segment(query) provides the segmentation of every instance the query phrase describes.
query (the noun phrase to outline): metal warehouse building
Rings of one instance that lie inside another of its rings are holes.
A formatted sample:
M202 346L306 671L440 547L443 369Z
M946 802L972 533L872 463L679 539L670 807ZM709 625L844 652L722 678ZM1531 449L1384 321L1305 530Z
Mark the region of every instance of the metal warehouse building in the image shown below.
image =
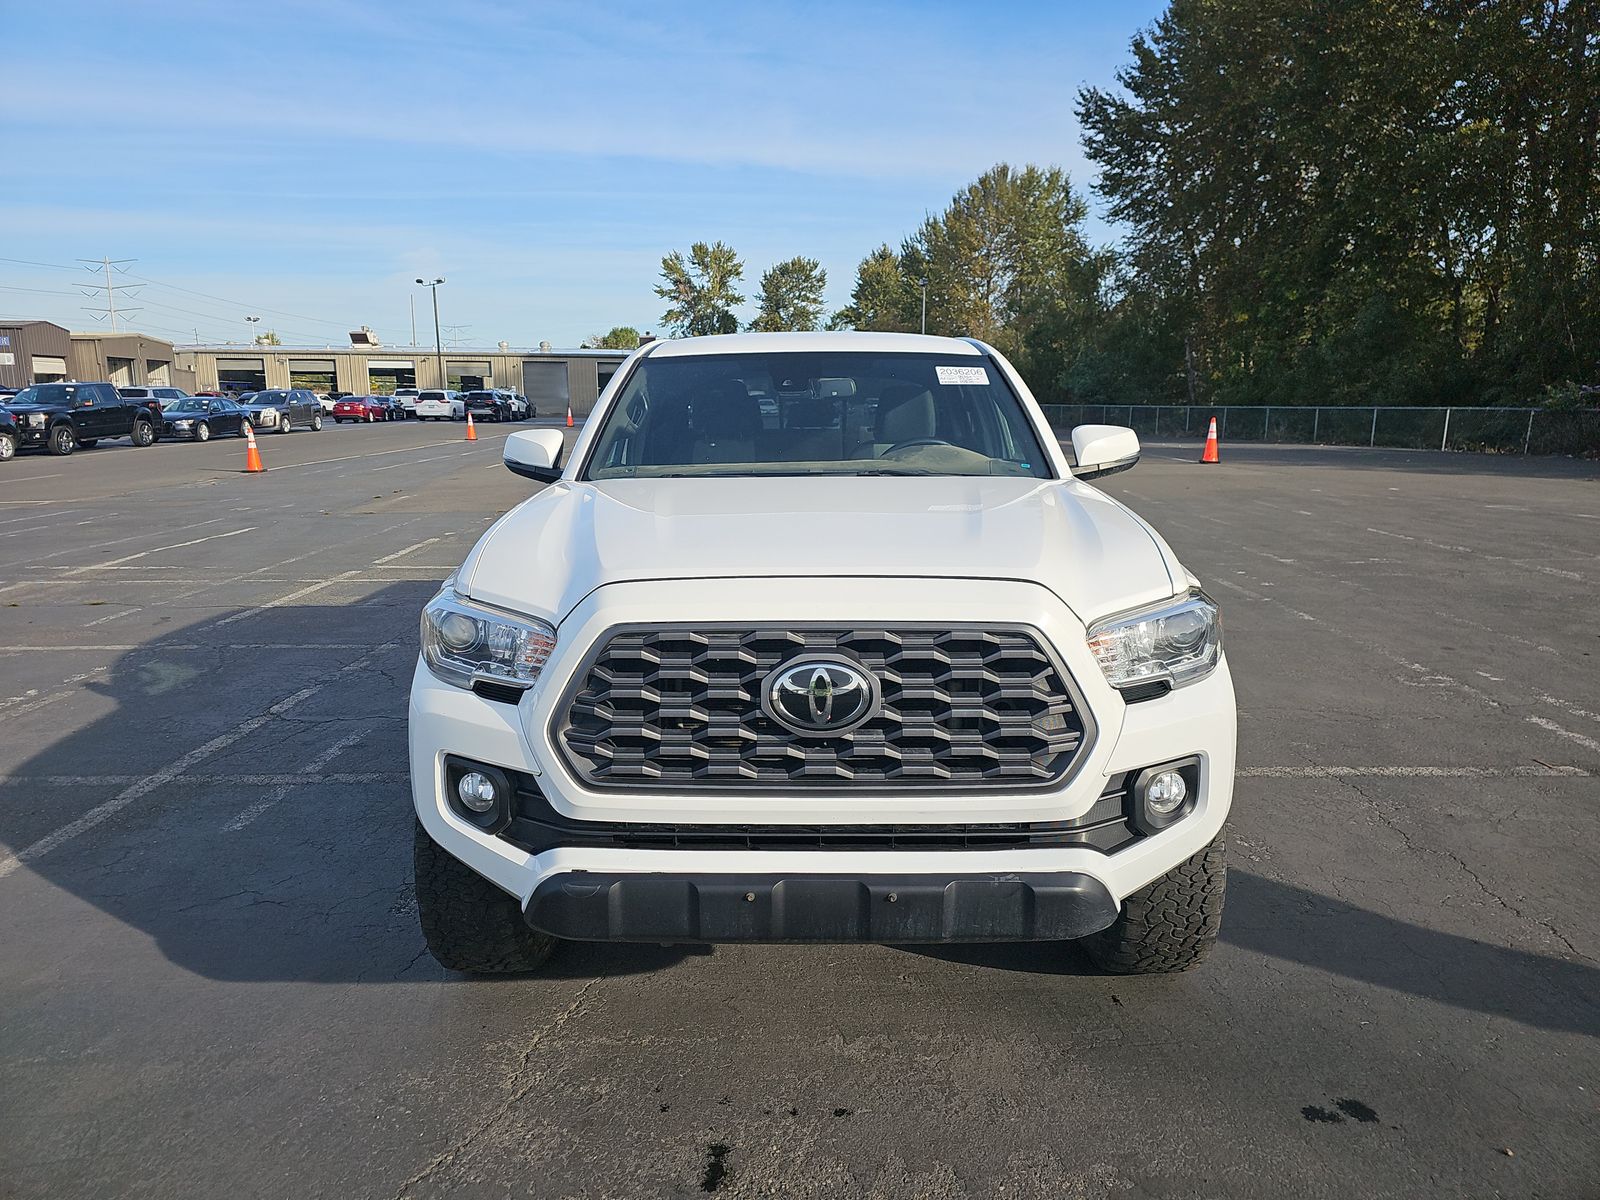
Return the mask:
M444 354L444 383L434 352L415 347L311 347L198 345L177 347L178 365L192 372L197 390L251 391L266 388L301 387L323 393L388 394L401 387L456 389L505 388L523 393L541 414L563 411L569 403L578 415L588 412L627 354L617 350L519 350L504 346L491 349L451 349Z
M192 386L193 378L175 366L174 344L138 332L72 332L48 321L25 319L0 319L0 386L19 387L67 379L109 382L117 386L146 385Z

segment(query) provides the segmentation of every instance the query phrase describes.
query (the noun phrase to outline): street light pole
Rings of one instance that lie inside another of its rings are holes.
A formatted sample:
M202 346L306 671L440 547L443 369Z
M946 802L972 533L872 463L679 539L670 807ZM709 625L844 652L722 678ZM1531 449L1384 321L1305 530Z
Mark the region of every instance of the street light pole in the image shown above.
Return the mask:
M255 343L255 325L260 322L261 316L251 315L245 317L249 331L251 344Z
M922 276L919 281L921 289L921 333L926 335L927 301L927 292L928 280L926 276Z
M432 293L436 336L436 361L440 377L440 389L448 391L448 382L442 356L442 337L440 329L437 295L437 287L446 281L441 277L430 282L420 278L415 279L417 284L429 287Z

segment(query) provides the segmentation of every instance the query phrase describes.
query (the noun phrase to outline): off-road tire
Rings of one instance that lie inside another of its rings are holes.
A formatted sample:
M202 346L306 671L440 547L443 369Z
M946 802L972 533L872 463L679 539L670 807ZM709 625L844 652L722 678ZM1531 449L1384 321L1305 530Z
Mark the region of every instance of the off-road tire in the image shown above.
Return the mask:
M1124 900L1119 917L1110 927L1079 941L1097 967L1107 972L1122 975L1175 973L1192 969L1206 958L1218 938L1226 886L1226 860L1224 842L1217 840Z
M502 974L532 972L544 964L554 950L557 940L526 925L518 901L473 871L433 841L418 820L414 829L414 880L419 921L430 953L446 969L475 974Z

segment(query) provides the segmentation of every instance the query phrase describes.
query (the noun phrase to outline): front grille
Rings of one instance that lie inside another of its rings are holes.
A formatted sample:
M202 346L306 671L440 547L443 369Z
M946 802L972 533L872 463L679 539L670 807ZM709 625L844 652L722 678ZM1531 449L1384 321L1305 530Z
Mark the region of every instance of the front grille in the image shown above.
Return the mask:
M692 785L700 787L821 787L938 788L975 785L1038 787L1062 779L1088 740L1087 720L1064 672L1033 631L1022 628L753 628L696 627L616 629L576 678L559 710L553 736L576 775L595 787L621 789ZM794 734L762 711L762 682L779 666L820 652L856 659L881 684L882 704L876 716L850 732L826 736Z
M638 850L853 851L934 851L1028 849L1076 846L1111 854L1141 837L1128 818L1131 772L1110 778L1097 802L1082 817L1067 821L924 825L803 824L783 825L753 823L717 825L646 822L584 821L559 814L547 801L533 776L515 774L511 823L499 836L529 854L539 854L555 848L593 848Z

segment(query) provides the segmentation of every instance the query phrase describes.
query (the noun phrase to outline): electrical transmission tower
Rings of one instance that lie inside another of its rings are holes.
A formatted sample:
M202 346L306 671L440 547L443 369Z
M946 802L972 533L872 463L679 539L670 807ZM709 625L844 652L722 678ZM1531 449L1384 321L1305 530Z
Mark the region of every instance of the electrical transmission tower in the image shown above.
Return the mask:
M109 319L111 332L117 332L118 309L116 303L116 295L118 288L113 273L126 274L125 266L138 260L111 260L104 256L101 260L79 259L89 271L103 270L106 282L102 284L84 285L91 289L82 292L89 299L100 299L100 293L104 293L105 308L84 307L99 320ZM135 298L143 284L123 284L120 289ZM138 308L124 308L121 312L125 315L142 311Z
M466 331L470 330L471 326L459 325L448 325L443 328L447 336L443 339L445 345L454 347L465 343L467 339L462 336Z

